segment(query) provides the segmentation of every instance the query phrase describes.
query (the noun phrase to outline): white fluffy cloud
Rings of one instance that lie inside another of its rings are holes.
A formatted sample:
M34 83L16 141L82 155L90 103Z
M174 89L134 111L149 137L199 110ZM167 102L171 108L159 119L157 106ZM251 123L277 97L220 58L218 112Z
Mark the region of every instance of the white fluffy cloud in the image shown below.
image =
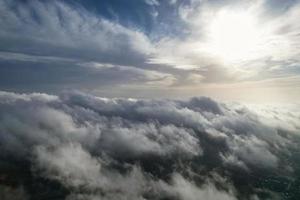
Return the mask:
M188 200L195 200L199 199L214 200L234 200L236 199L233 194L225 192L221 192L216 189L214 185L208 184L203 188L199 188L192 183L185 179L181 176L177 174L175 174L173 178L175 191L178 192L179 196L183 199Z
M185 101L181 100L148 100L126 99L110 99L97 97L78 92L74 93L66 93L60 96L53 96L45 94L23 94L0 92L0 147L2 154L1 159L8 159L5 163L15 166L14 162L20 160L30 166L31 172L45 179L56 182L62 185L69 191L67 199L92 199L99 198L110 199L173 198L194 200L200 197L207 199L237 199L242 194L239 186L235 182L240 173L249 178L253 178L259 171L276 172L284 167L287 171L281 175L293 176L295 164L286 162L286 157L290 157L297 148L297 142L299 127L295 119L290 116L289 120L276 119L280 122L280 127L268 121L268 115L258 115L242 105L218 103L206 97L194 98ZM256 194L256 190L249 186L249 195ZM0 169L5 170L4 160L0 160ZM227 182L221 179L223 174L229 174ZM293 118L295 123L290 123ZM248 177L249 173L254 175Z

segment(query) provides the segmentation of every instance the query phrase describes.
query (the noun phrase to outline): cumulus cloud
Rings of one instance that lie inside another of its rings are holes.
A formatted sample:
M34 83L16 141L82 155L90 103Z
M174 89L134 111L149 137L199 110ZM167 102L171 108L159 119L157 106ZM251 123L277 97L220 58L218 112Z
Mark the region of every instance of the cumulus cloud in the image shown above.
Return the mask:
M47 149L43 146L37 147L35 151L36 157L37 166L42 169L46 169L47 176L54 179L59 179L66 184L74 187L78 187L82 186L91 187L95 185L100 185L100 183L94 181L100 181L104 182L106 181L99 177L98 176L101 166L96 159L94 159L87 153L78 145L73 144L69 144L64 146L55 148L52 151Z
M176 190L181 198L187 200L205 199L210 200L232 200L237 199L229 192L230 193L225 192L221 192L216 189L214 185L208 184L204 187L205 188L200 189L197 187L191 182L185 179L181 176L177 174L175 174L173 178L175 190Z
M72 199L142 199L197 199L201 197L207 199L245 199L283 194L266 185L261 188L256 185L267 179L274 184L278 176L272 177L274 173L285 178L282 184L287 182L291 185L285 189L291 192L294 188L294 173L297 173L298 166L294 156L299 146L299 127L295 115L289 115L289 120L277 119L281 127L269 122L269 114L257 113L261 108L252 109L248 106L238 104L220 103L206 97L196 97L189 100L158 100L114 99L102 98L78 92L67 93L57 96L36 93L23 94L0 92L0 114L1 184L8 188L11 178L15 188L24 188L24 192L34 198L39 192L35 190L35 177L42 179L41 184L50 181L52 186L45 195L59 195L63 198ZM28 176L32 178L33 184L27 184ZM240 188L240 183L248 185ZM61 189L55 189L58 183ZM21 172L22 166L27 170ZM290 123L293 118L295 123Z

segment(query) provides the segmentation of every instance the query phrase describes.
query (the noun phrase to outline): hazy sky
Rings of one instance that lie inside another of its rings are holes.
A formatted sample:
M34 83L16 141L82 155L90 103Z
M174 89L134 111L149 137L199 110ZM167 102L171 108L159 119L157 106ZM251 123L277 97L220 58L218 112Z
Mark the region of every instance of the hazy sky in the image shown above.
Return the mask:
M120 0L72 0L58 1L0 0L0 89L5 91L59 93L66 90L81 90L103 96L111 97L168 98L186 98L192 96L210 96L221 100L256 102L298 102L300 98L300 2L291 0L257 0L250 1L222 0L132 0L128 1Z

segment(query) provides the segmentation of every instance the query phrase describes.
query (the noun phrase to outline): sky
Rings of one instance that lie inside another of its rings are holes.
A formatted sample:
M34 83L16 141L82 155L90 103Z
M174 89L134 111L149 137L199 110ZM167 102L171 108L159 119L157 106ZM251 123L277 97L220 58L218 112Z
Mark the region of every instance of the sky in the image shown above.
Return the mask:
M300 1L262 0L244 1L228 0L224 1L216 0L133 0L129 1L119 0L105 0L101 1L89 0L34 1L30 0L0 0L0 90L15 92L43 92L55 94L71 90L78 90L105 97L164 98L184 99L193 96L209 96L220 100L262 103L279 102L292 103L300 101L299 87L300 83L300 26L298 21L300 13Z

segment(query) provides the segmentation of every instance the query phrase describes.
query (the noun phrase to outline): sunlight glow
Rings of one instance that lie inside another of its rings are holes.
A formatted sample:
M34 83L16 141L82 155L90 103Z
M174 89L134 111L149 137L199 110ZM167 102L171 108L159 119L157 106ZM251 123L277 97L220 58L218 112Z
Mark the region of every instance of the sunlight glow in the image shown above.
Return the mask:
M217 14L215 18L211 22L208 28L208 45L207 50L212 54L219 57L224 60L231 62L247 60L257 56L263 46L263 36L257 24L257 20L251 13L245 12L238 12L223 10Z

